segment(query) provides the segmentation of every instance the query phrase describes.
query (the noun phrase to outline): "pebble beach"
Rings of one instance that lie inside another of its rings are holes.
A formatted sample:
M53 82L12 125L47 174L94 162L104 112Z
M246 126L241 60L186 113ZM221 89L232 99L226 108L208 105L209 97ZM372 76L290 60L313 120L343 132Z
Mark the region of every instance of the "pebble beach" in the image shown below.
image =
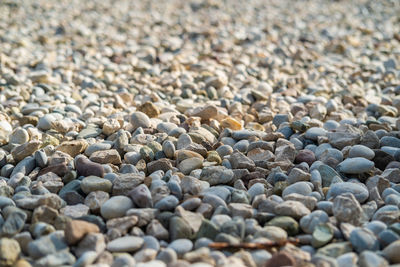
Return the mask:
M0 267L46 267L50 266L97 267L326 267L373 267L400 266L400 2L395 0L310 1L268 0L167 0L163 1L97 0L1 0L0 5Z

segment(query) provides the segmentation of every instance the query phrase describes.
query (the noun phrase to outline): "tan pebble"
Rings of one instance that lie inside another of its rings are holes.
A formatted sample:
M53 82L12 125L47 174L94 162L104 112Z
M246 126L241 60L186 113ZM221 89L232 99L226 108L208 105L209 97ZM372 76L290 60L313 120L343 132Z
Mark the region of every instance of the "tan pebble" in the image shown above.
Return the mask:
M242 125L236 120L228 117L228 118L225 119L221 121L221 127L225 128L229 128L233 130L240 130L242 129Z

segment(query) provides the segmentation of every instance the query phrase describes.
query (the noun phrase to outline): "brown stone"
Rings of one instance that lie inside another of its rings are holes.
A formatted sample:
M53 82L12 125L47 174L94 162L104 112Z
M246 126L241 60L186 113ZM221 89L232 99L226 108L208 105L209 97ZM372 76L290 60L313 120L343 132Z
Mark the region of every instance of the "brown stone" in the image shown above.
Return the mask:
M160 115L160 110L154 104L150 102L145 102L145 103L140 106L139 106L137 110L144 113L149 117L151 118L158 117L159 113Z
M87 177L93 175L93 176L102 177L104 176L104 169L102 165L98 163L93 162L85 157L84 156L80 156L76 158L75 163L76 169L78 173L78 175Z
M121 160L121 158L117 150L113 149L109 149L109 150L96 151L90 156L90 160L101 164L113 164L118 165L122 163Z
M68 168L66 164L64 163L60 163L55 165L49 166L39 171L38 176L41 176L49 172L55 173L56 174L61 177L65 175L68 172Z
M29 142L16 147L11 151L12 157L13 155L14 160L18 162L27 157L31 155L37 150L38 150L41 144L43 144L39 141L35 140Z
M61 151L73 157L77 156L77 155L82 153L87 147L88 145L86 141L82 139L81 140L77 140L67 141L62 142L56 149L56 150Z
M275 254L266 262L265 267L271 267L290 266L296 266L296 262L295 260L289 253L285 252L279 252Z
M92 223L80 220L72 220L68 222L67 223L65 230L65 238L67 242L69 245L73 245L77 243L87 234L90 233L99 233L100 231L98 226Z

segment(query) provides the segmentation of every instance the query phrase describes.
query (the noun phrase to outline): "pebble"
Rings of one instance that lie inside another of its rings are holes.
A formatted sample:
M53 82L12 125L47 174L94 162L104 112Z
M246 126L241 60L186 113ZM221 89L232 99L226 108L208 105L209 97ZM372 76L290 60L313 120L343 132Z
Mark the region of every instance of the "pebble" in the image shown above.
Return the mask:
M78 2L27 1L1 5L0 32L1 89L0 94L0 266L272 266L290 265L341 266L385 266L399 264L398 254L400 201L400 147L399 26L397 22L398 5L380 1L361 3L352 1L322 2L315 6L293 1L289 11L282 0L267 6L263 1L140 1L132 5L126 1ZM290 237L298 239L299 243L269 251L261 249L233 251L222 248L209 250L213 241L235 244L260 243L271 241L284 242Z
M6 238L5 237L0 239L0 265L3 266L13 266L16 262L19 257L21 250L20 246L18 242L12 239Z
M351 232L350 237L349 239L351 243L353 248L359 253L360 253L367 250L370 251L375 251L379 250L379 242L373 233L367 229L357 228Z
M126 237L122 237L115 239L108 243L106 249L111 252L134 252L138 250L143 246L144 242L143 238L132 236L124 236Z
M344 173L355 174L359 174L370 171L374 166L374 162L371 161L364 158L358 157L354 157L356 158L349 158L340 163L337 167L337 170Z
M104 218L109 219L120 217L125 215L127 211L131 208L133 208L133 204L130 198L129 198L125 196L114 196L107 200L101 207L101 214Z
M375 157L375 152L371 149L366 146L360 145L354 145L350 150L348 156L351 158L361 157L366 159L371 160Z
M111 192L112 187L112 183L109 180L95 176L89 176L85 178L81 182L80 186L82 190L85 194L89 194L90 192L99 191L103 191L108 193Z
M350 182L345 182L341 183L336 183L334 184L330 187L326 196L327 199L335 198L337 196L341 195L345 193L349 193L353 194L356 199L361 203L365 202L368 199L369 195L367 188L359 184Z
M142 128L146 128L150 127L151 123L149 118L145 113L138 111L133 113L130 116L130 122L133 128L133 130L135 130L140 127Z

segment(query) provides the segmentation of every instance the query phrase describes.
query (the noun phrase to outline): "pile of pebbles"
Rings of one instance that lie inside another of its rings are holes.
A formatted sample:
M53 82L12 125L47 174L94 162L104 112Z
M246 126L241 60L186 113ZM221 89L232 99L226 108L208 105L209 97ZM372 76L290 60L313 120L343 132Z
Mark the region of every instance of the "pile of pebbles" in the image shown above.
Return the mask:
M400 264L400 3L396 1L284 1L280 0L224 1L205 0L183 1L141 1L119 0L89 1L5 0L0 2L0 168L0 266L97 266L205 267L210 266L386 266ZM269 249L214 249L209 246L213 241L231 244L277 242L284 246ZM284 243L290 238L296 238L298 243Z

